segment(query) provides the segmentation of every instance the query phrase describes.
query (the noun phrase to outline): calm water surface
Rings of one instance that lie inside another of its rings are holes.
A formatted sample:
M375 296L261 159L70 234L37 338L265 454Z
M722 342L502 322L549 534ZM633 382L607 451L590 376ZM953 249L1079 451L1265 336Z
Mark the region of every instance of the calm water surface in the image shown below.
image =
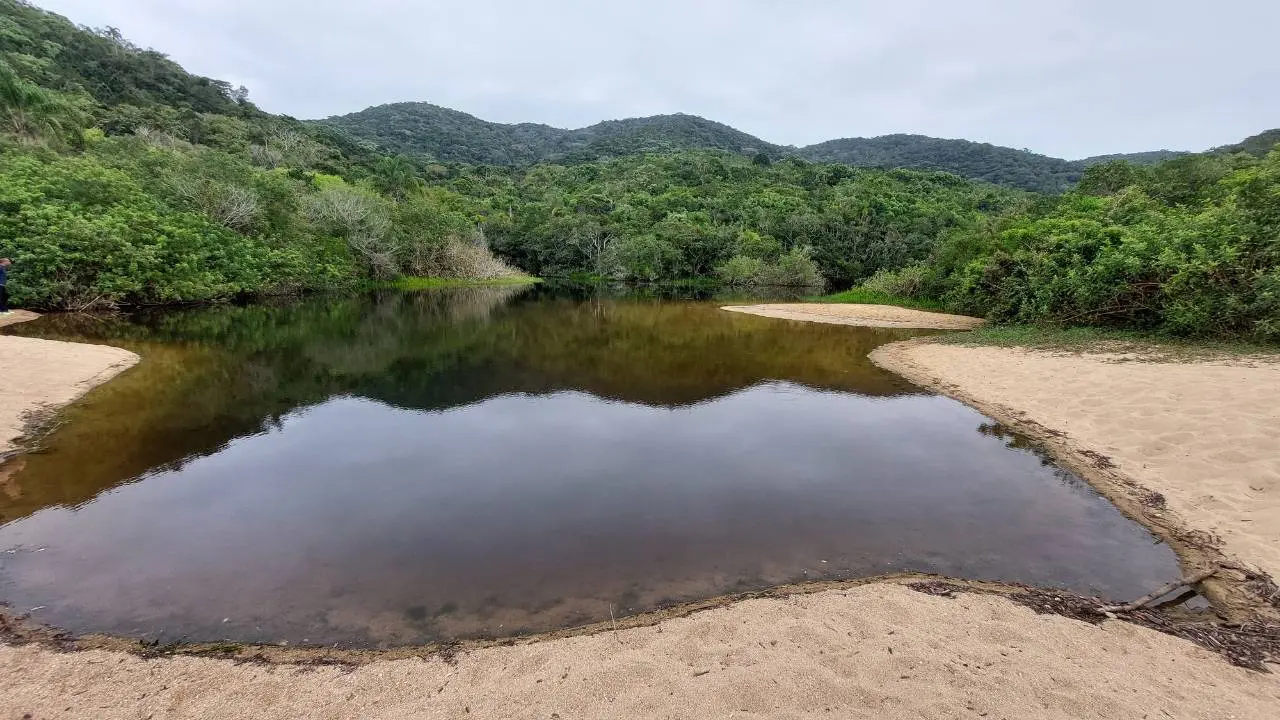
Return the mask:
M141 352L144 362L69 411L44 454L28 456L0 473L0 601L75 632L101 631L146 637L380 646L551 629L644 611L664 604L808 579L856 577L908 570L1059 586L1115 598L1134 597L1178 574L1173 554L1073 476L1051 465L974 410L919 389L868 363L870 349L914 333L794 323L723 312L710 302L617 297L544 289L488 288L374 296L101 318L49 317L11 332L43 337L110 342Z

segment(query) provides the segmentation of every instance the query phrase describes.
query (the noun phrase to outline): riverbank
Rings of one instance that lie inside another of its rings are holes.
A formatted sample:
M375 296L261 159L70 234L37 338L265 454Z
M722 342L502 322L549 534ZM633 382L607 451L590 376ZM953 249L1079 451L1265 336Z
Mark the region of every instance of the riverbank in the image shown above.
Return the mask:
M90 390L134 365L139 359L135 353L109 346L70 343L11 336L0 336L0 376L3 380L3 388L0 392L0 461L22 450L25 437L38 427L42 418L59 408L74 401ZM0 326L33 320L40 316L26 311L15 311L12 315L0 316Z

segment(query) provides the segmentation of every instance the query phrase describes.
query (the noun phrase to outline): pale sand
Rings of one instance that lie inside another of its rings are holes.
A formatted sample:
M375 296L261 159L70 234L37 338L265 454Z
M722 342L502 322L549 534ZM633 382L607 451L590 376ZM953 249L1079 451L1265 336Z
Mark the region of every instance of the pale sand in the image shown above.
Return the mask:
M63 406L136 363L139 358L132 352L108 346L61 342L0 335L0 459L16 450L15 443L23 434L29 412ZM25 311L15 311L12 315L0 316L0 326L31 320L39 316Z
M472 652L459 657L454 667L439 659L384 661L347 671L331 667L266 667L191 657L151 660L99 651L64 654L32 648L0 647L0 706L12 717L109 719L378 718L724 718L732 717L935 718L1276 718L1280 712L1280 677L1241 670L1187 642L1117 621L1098 627L1056 616L1043 616L998 598L963 594L954 599L932 597L892 584L882 583L783 599L750 600L652 626Z
M997 596L962 594L953 600L928 596L893 583L884 582L787 598L749 600L644 627L471 651L450 665L439 659L379 661L356 668L264 666L188 656L154 660L108 651L61 653L46 648L0 646L0 717L119 718L631 718L810 717L911 718L1280 718L1280 675L1246 672L1183 640L1114 620L1099 626L1033 612ZM1148 429L1170 422L1158 408L1136 409L1174 392L1202 403L1185 406L1208 411L1200 432L1216 433L1218 448L1187 437L1177 441L1215 455L1231 450L1254 454L1270 429L1243 429L1244 443L1213 416L1262 392L1251 369L1209 365L1208 375L1184 365L1177 385L1131 393L1127 383L1107 379L1141 366L1020 352L908 344L902 355L959 383L1004 398L984 385L1008 376L1023 378L1010 404L1036 410L1036 417L1069 420L1069 432L1091 434L1089 422L1073 422L1072 411L1118 427L1096 444L1118 460L1129 452L1154 462L1170 451L1151 452ZM1107 383L1107 391L1066 380L1091 367L1090 383ZM1108 421L1096 403L1106 404L1122 417ZM1095 405L1080 402L1081 392L1097 396Z
M729 311L782 319L866 327L884 327L910 329L939 329L968 330L983 324L985 320L966 316L923 311L884 305L804 303L788 303L784 304L763 304L747 306L728 306L721 309Z
M913 341L883 347L872 353L872 360L921 384L939 388L999 418L1034 422L1053 432L1064 433L1074 447L1099 453L1110 460L1121 475L1165 497L1170 512L1185 526L1221 538L1224 552L1280 579L1280 358L1230 361L1161 362L1107 354L1074 354L999 347L975 347Z

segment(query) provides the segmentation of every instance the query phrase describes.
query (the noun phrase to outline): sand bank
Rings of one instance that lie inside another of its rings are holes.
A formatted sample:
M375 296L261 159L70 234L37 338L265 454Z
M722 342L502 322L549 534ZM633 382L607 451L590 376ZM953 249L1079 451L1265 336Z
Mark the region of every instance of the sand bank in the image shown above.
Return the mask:
M1173 515L1165 520L1203 534L1208 543L1220 542L1223 552L1280 578L1280 362L1260 360L1173 362L1136 359L1131 355L1061 353L997 347L975 347L911 341L882 347L871 355L874 361L920 384L937 388L1009 423L1038 425L1051 435L1051 444L1089 459L1100 472L1110 472L1158 494L1151 512Z
M23 434L31 413L60 407L73 401L94 387L108 380L137 362L139 358L132 352L108 346L61 342L0 335L0 375L3 385L0 389L0 460L16 449L15 443ZM25 311L15 311L12 315L0 316L0 326L31 320L39 316Z
M965 330L974 328L984 323L983 319L957 315L923 311L884 305L804 303L789 303L785 304L765 304L746 306L726 306L723 310L783 319L867 327L884 327L908 329L942 329Z
M584 718L858 717L875 718L1274 718L1280 706L1280 678L1239 669L1187 642L1118 621L1098 627L1033 611L994 597L962 594L953 599L931 597L888 582L781 599L751 600L646 627L460 654L453 666L438 658L378 662L356 668L264 666L190 657L152 660L101 651L62 654L32 647L1 647L0 707L13 716L108 719L163 718Z

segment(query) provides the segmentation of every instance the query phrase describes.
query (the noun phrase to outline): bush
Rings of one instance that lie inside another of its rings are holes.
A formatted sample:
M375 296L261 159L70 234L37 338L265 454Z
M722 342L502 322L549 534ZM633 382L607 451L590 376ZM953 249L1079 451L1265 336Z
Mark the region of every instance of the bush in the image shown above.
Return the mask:
M757 284L764 270L765 264L760 258L738 255L715 269L716 278L725 284L732 287L742 287Z
M925 297L928 269L922 265L912 265L896 271L888 270L881 270L862 283L861 287L866 290L889 296L913 299L917 299Z
M1154 329L1185 336L1243 337L1266 341L1280 340L1280 151L1262 160L1181 158L1134 177L1134 184L1119 188L1099 181L1089 192L1108 191L1105 196L1072 193L1043 215L1023 214L1009 219L995 237L971 242L971 247L985 248L950 276L946 302L953 310L984 315L1000 321Z
M484 242L482 236L477 235L469 240L455 235L433 245L421 244L416 246L412 261L406 270L409 274L419 277L457 278L489 280L521 276L520 272L495 257Z
M819 288L825 284L823 277L808 248L797 247L779 257L774 263L766 264L759 276L758 283L765 286Z
M285 256L262 243L237 234L194 213L174 211L157 202L124 173L105 167L91 158L10 154L0 157L0 252L15 259L14 280L10 285L16 303L40 307L77 308L214 299L254 290L282 278L278 273L289 265Z
M715 274L718 279L728 285L736 287L756 286L821 288L824 284L821 274L806 248L797 248L781 255L774 262L766 262L758 258L742 255L738 255L716 268Z

